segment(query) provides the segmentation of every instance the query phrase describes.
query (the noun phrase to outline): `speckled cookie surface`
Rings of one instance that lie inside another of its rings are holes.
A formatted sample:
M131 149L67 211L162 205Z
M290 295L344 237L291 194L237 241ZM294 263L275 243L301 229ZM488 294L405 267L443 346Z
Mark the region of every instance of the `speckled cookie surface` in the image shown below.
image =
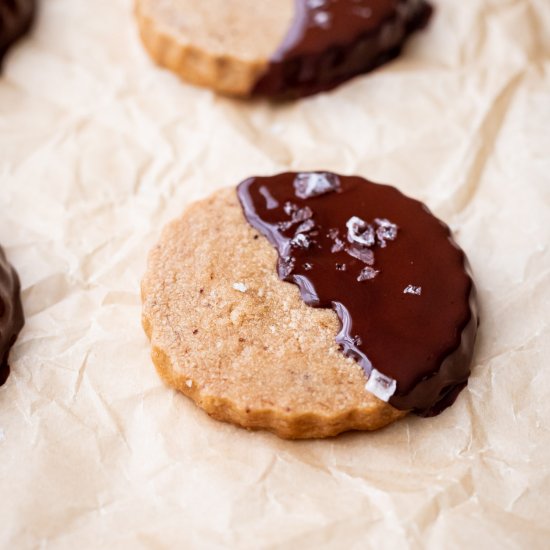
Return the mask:
M267 429L284 438L304 438L325 437L349 430L372 430L380 428L406 415L365 391L366 378L364 371L354 360L345 358L334 341L340 325L336 314L330 310L311 308L302 301L297 287L279 280L275 267L277 252L245 220L234 189L225 189L188 208L181 217L165 228L159 243L150 253L147 271L142 283L143 325L151 340L153 361L161 377L171 386L186 394L214 418L252 429Z
M277 9L266 9L266 4L257 0L210 0L203 2L188 0L136 0L135 7L140 34L145 47L153 59L160 65L171 70L190 83L211 88L226 94L241 96L248 95L267 66L271 55L283 39L292 19L294 11L294 0L277 0Z

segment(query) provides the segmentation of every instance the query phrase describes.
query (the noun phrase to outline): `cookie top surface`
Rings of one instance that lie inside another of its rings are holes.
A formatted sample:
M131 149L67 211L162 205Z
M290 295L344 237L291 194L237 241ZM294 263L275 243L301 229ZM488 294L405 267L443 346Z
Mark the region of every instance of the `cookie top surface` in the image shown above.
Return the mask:
M154 20L160 31L184 44L191 44L197 49L228 58L232 57L265 63L282 41L293 17L294 7L293 0L278 0L276 9L269 9L264 2L256 0L209 0L205 2L197 2L193 0L137 0L137 11L145 18Z
M32 23L36 7L34 0L0 0L0 63L10 46L19 38L27 32Z
M9 374L8 356L10 348L14 343L24 323L22 307L20 299L20 285L18 277L15 271L7 261L4 252L0 246L0 386L5 382Z
M399 409L411 409L426 415L438 413L451 404L467 381L477 325L473 283L468 273L464 253L453 241L448 227L431 214L423 204L405 196L393 187L373 183L358 177L344 177L329 173L287 173L272 177L248 179L239 186L239 196L246 217L252 226L266 236L279 253L278 272L281 279L297 284L306 303L318 307L334 307L343 325L337 339L344 352L358 361L374 383L374 373L382 385L372 390Z
M172 70L188 81L213 88L224 93L241 96L260 95L275 97L307 95L332 88L354 76L372 69L394 57L410 34L425 25L431 13L431 6L424 0L278 0L276 10L271 3L254 0L211 0L199 3L188 0L136 0L136 10L142 38L153 58L160 64Z
M340 352L335 339L339 329L339 320L333 310L309 307L304 303L296 286L279 280L276 272L277 252L245 219L234 188L217 191L209 198L191 205L181 217L166 227L158 244L150 253L147 270L142 283L143 325L151 340L153 361L161 377L169 384L184 393L215 418L250 428L268 429L285 438L303 438L331 436L346 430L379 428L405 415L365 390L366 376L360 365Z

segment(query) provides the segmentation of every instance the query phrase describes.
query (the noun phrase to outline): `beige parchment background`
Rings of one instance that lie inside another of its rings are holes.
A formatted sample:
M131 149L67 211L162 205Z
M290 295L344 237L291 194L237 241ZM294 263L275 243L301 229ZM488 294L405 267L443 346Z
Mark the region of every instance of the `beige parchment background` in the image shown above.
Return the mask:
M0 392L0 546L7 549L73 548L374 548L379 549L546 548L550 547L550 0L433 0L439 10L430 28L410 43L401 59L367 77L359 78L331 93L283 106L233 101L183 84L151 63L138 41L130 0L44 0L34 35L9 55L0 82L0 240L21 276L27 324L12 354L12 376ZM253 174L266 174L288 169L329 169L389 183L424 201L451 225L473 264L482 306L482 321L471 382L454 407L435 419L409 418L377 434L349 434L329 441L291 442L217 423L160 382L149 358L148 343L140 327L139 285L148 252L164 226L191 201ZM273 10L276 0L260 0Z

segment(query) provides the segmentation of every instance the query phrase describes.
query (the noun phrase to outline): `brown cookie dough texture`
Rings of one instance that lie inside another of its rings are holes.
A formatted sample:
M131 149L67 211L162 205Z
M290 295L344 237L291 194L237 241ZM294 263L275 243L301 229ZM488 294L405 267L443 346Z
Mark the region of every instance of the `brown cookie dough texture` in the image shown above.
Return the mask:
M165 229L159 243L150 254L147 271L142 284L143 324L152 344L152 358L160 375L167 383L192 399L212 417L251 429L267 429L284 438L314 438L332 436L348 430L376 430L406 415L365 391L366 376L359 364L341 354L334 339L339 329L339 319L332 310L308 307L302 300L297 286L279 280L276 270L277 253L274 248L245 221L234 188L218 192L209 198L190 206L181 217Z
M275 10L270 3L257 0L136 0L136 13L142 41L154 60L160 65L173 71L185 80L197 85L209 87L221 93L242 96L249 95L260 76L266 70L271 56L283 39L291 23L294 13L294 0L277 0Z

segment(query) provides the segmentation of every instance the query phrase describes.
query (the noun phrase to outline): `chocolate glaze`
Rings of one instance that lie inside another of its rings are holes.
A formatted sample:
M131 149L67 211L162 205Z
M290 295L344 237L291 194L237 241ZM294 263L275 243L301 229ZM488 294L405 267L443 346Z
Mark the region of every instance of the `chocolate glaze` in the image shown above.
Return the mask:
M9 264L1 247L0 248L0 387L7 379L9 374L8 355L10 349L15 342L18 335L24 323L23 311L20 299L20 286L19 279L15 271Z
M393 187L373 183L358 177L344 177L329 173L286 173L271 177L253 177L238 185L238 195L247 221L269 240L279 253L278 272L280 278L298 285L304 302L314 307L334 308L341 322L341 329L336 339L344 353L358 361L374 382L380 372L384 386L396 382L393 395L388 395L390 404L401 410L412 410L424 416L437 414L453 403L460 391L466 386L477 328L475 291L464 254L452 239L449 228L430 213L425 205L404 195ZM357 226L349 221L355 216L367 223Z
M36 5L35 0L0 0L0 66L3 58L10 46L30 29L33 21L36 9Z
M432 7L424 0L296 0L295 16L288 34L270 61L268 68L255 87L253 95L281 96L288 95L308 95L333 88L349 78L373 69L398 55L407 37L416 30L426 25L432 13Z

